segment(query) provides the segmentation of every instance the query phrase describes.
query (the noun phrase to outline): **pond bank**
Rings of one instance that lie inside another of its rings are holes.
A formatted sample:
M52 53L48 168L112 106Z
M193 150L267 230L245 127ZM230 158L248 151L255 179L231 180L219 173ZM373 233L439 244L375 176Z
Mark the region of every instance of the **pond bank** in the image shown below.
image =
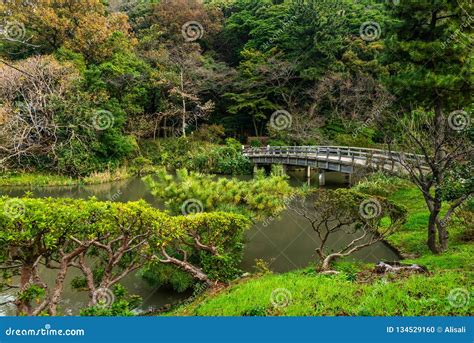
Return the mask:
M470 296L474 279L474 244L463 240L466 229L456 222L451 228L450 249L442 255L433 255L426 246L426 226L429 214L425 207L421 192L413 187L405 187L392 193L389 198L406 206L409 212L407 221L401 230L389 237L388 242L403 255L413 257L402 262L425 265L430 273L419 275L374 275L373 264L338 262L335 269L341 273L337 275L317 275L312 267L283 274L262 273L238 280L225 289L214 294L203 294L193 302L174 309L167 315L202 316L210 315L235 316L289 316L360 315L364 316L471 315L474 311L474 306Z
M89 185L99 184L124 180L136 175L126 168L120 168L113 171L107 171L94 173L86 177L80 178L74 178L61 175L34 173L7 173L0 176L0 187L55 187L66 186Z

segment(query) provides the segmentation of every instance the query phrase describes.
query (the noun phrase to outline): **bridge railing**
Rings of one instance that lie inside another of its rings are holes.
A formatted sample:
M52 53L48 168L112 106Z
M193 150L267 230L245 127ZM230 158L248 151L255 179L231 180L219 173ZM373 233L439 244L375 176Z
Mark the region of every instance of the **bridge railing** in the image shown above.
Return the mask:
M330 146L269 146L256 148L250 147L243 147L243 155L250 157L285 157L292 157L312 159L320 159L333 160L335 159L346 162L349 157L353 165L358 160L364 160L367 164L372 163L394 163L403 161L416 163L422 165L426 165L423 155L419 155L400 152L393 152L380 149L376 149L352 147Z

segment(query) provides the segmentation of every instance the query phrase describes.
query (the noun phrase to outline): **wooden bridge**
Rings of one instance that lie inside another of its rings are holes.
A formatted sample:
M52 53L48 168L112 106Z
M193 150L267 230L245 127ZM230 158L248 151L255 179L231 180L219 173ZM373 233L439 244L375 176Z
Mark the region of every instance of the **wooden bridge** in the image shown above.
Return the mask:
M400 161L411 161L418 164L423 164L423 156L383 150L352 147L326 146L266 146L268 147L255 148L243 147L243 155L249 158L256 167L267 165L279 164L285 166L299 166L307 168L308 181L311 175L311 168L316 168L319 172L319 181L320 185L325 185L325 171L334 171L351 175L357 167L375 170L383 170L395 173L403 172L403 167Z

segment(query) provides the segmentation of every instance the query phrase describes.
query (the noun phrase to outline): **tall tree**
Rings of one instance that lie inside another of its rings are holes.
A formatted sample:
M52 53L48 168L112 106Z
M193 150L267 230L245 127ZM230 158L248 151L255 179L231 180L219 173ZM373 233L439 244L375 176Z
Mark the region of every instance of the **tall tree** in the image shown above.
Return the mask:
M471 19L472 3L468 1L438 0L426 2L402 2L391 6L392 25L389 30L390 34L386 41L387 50L386 57L391 73L387 80L401 112L412 113L403 121L396 120L403 126L402 133L398 139L398 145L411 152L422 154L418 157L402 159L403 165L414 183L421 190L430 213L428 228L428 247L436 254L448 249L448 234L445 222L441 216L442 208L443 194L449 193L447 177L472 158L473 148L472 141L468 137L472 88L473 57L470 43L473 37ZM446 214L448 218L454 210L462 204L473 191L472 187L455 196Z

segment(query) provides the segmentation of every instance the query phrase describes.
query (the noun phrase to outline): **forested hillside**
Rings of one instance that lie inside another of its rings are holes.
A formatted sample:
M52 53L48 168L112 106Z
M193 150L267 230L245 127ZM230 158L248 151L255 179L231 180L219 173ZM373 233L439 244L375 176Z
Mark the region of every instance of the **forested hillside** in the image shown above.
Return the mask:
M392 124L410 110L419 109L425 102L417 93L403 87L415 78L422 80L415 87L426 90L425 97L441 93L443 111L466 110L469 103L471 60L469 52L471 34L468 23L469 1L440 1L436 30L431 33L423 21L430 13L430 5L398 6L396 1L315 1L235 0L111 1L91 0L74 2L37 0L31 6L22 1L6 1L1 6L3 33L0 43L0 72L1 164L3 169L48 171L73 176L81 176L113 168L144 154L141 141L170 137L186 137L198 140L219 142L227 136L248 144L248 137L269 137L268 144L333 144L366 147L387 143L384 129L391 128L390 140L396 140L403 130ZM412 10L417 14L405 22L400 19ZM401 64L399 57L409 57L409 64ZM431 42L421 42L423 37L432 34ZM414 68L418 69L415 75L405 75ZM434 71L441 71L440 75L432 77ZM260 145L257 138L249 140Z
M130 315L168 312L181 315L472 315L474 214L473 41L473 0L2 0L0 10L0 315Z

